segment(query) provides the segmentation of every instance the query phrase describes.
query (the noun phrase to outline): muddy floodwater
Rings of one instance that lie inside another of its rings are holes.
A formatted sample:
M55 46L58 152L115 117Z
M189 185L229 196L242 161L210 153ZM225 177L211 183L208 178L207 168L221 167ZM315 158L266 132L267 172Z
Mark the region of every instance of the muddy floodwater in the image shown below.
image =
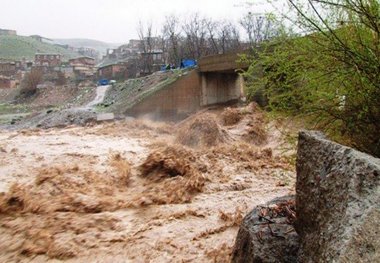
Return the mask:
M71 127L43 130L0 131L0 262L41 262L63 260L67 262L228 262L240 222L246 213L257 205L294 192L295 173L289 156L281 153L284 141L279 130L263 119L260 112L245 109L235 113L214 112L198 114L178 124L133 120L88 125L87 127Z

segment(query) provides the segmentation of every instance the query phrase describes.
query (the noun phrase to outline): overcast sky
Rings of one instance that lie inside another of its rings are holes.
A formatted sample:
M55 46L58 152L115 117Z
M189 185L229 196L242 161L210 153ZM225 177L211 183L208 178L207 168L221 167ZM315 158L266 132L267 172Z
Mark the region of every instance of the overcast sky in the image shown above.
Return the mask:
M0 0L1 11L0 20L0 28L13 29L17 30L19 35L29 35L36 34L51 38L87 38L116 43L123 43L133 38L137 38L136 28L139 20L150 21L160 26L166 14L174 14L185 16L195 12L217 19L230 19L235 21L248 12L263 12L269 7L261 4L262 0L250 0L258 4L253 7L249 7L243 4L244 0Z

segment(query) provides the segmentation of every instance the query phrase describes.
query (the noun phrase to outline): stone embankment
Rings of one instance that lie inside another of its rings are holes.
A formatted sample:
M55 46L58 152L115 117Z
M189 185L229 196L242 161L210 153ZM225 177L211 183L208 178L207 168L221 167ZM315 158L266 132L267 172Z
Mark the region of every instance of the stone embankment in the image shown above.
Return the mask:
M245 217L238 234L235 245L232 262L378 262L380 255L380 187L380 160L345 146L330 141L322 134L318 132L302 131L299 135L297 159L297 175L295 207L293 211L294 199L278 200L264 206L258 207Z

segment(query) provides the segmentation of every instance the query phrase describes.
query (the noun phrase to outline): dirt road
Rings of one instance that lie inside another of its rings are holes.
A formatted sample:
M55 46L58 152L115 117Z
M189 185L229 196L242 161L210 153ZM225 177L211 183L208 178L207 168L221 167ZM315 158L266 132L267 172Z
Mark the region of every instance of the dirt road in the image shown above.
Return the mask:
M96 89L96 97L90 102L84 107L88 109L89 109L98 104L103 102L104 99L107 91L109 87L109 85L104 85L106 86L98 86Z
M252 124L252 118L244 116L236 125L222 126L219 114L214 114L221 140L210 146L198 145L197 147L179 144L188 133L181 137L177 133L184 129L191 130L197 120L190 120L190 126L147 122L138 120L104 124L88 127L74 127L61 129L0 132L0 191L4 193L0 197L0 262L42 262L62 259L68 262L228 262L239 224L243 216L255 206L266 202L276 197L293 193L294 181L294 168L285 159L270 148L280 147L281 139L276 132L269 132L267 139L256 146L244 139ZM199 133L197 138L206 135ZM208 123L211 117L206 116Z

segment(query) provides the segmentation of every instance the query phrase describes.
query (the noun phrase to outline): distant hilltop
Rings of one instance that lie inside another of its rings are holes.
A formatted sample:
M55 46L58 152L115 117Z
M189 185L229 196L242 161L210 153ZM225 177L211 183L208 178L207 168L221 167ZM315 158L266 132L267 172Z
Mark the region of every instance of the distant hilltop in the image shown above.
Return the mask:
M122 44L116 43L108 43L101 41L90 39L78 39L72 38L70 39L53 39L54 44L65 45L67 45L76 48L91 48L95 50L101 54L102 55L106 54L107 50L109 49L116 48Z
M67 61L72 58L76 57L80 54L73 50L69 50L56 45L55 45L41 41L37 36L27 37L29 36L10 35L12 34L5 35L0 33L0 59L12 60L15 61L24 59L29 60L34 60L36 53L47 53L62 54L62 61Z
M0 35L17 35L17 34L16 30L2 29L0 27Z

